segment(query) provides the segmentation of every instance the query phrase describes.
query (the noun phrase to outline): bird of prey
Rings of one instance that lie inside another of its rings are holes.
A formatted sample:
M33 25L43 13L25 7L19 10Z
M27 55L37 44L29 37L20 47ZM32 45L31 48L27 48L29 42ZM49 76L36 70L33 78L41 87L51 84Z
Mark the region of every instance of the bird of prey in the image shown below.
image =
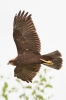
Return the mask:
M42 64L55 69L60 69L62 65L62 62L61 53L57 50L53 52L43 55L40 54L41 45L40 40L36 31L36 29L32 20L31 15L31 13L29 16L27 11L25 14L25 11L21 12L20 10L19 13L15 15L14 19L13 28L13 36L16 46L18 54L18 56L14 59L11 60L7 63L15 66L17 67L14 70L14 76L21 79L22 80L28 82L32 82L32 80L36 75L39 70L40 70L41 64Z

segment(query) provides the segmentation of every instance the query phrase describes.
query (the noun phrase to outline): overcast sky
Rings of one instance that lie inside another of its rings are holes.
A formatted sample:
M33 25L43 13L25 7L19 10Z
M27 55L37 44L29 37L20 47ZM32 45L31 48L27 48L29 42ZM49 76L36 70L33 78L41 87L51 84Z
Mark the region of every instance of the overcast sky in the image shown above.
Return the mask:
M4 66L8 66L7 65L8 60L17 56L17 52L15 44L13 40L12 34L13 32L13 20L16 13L18 13L19 10L24 10L30 14L32 14L32 18L34 23L36 27L36 30L40 38L41 42L41 54L43 54L51 52L55 50L59 50L62 54L63 60L63 64L62 69L61 69L58 71L52 69L51 71L51 75L55 77L52 83L54 88L53 89L54 99L52 100L66 100L66 61L65 63L66 57L66 4L65 0L0 0L0 65L4 67ZM5 70L4 72L1 73L5 73Z

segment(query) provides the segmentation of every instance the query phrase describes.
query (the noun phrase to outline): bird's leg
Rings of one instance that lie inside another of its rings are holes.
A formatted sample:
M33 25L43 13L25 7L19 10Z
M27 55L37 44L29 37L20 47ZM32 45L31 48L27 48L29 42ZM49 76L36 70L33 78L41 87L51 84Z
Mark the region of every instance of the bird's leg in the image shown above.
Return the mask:
M43 64L48 66L52 66L53 64L53 62L49 60L47 61L43 59L39 59L44 62L43 63Z

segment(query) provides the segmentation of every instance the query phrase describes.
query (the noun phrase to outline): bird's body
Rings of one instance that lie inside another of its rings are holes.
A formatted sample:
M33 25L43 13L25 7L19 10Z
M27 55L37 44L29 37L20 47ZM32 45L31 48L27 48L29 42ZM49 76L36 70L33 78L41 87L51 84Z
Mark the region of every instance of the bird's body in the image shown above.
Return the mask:
M41 64L41 60L39 59L41 59L41 55L32 53L33 52L24 52L23 54L19 54L14 61L14 65L16 66L17 64L19 67L20 63L22 65L26 65L37 64Z
M13 29L13 37L17 48L18 56L14 59L10 60L8 63L13 65L17 67L15 68L14 72L14 76L15 76L23 80L24 81L28 82L32 82L32 80L36 75L39 70L40 70L41 64L43 64L49 67L56 69L60 69L62 64L62 60L60 52L57 50L48 54L44 55L41 55L40 53L41 45L40 40L37 34L36 29L32 20L31 15L28 15L28 11L26 14L24 10L21 14L21 11L19 11L18 16L17 14L14 18Z

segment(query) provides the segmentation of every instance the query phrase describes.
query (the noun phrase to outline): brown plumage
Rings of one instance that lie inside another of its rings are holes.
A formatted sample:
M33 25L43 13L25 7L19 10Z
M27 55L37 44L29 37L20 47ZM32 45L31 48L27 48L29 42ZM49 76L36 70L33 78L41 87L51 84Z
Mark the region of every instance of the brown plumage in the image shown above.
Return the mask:
M39 70L41 66L41 64L43 64L52 68L59 69L61 68L62 64L62 60L60 52L58 50L51 53L45 55L41 55L40 52L41 45L40 44L40 40L37 34L34 24L32 20L31 15L28 15L28 11L26 14L24 10L21 14L21 11L19 11L18 15L15 16L13 26L13 37L17 48L18 56L14 59L11 60L7 63L10 64L15 65L16 67L14 71L14 77L15 75L18 79L19 78L24 81L28 82L32 82L32 80L35 76Z

